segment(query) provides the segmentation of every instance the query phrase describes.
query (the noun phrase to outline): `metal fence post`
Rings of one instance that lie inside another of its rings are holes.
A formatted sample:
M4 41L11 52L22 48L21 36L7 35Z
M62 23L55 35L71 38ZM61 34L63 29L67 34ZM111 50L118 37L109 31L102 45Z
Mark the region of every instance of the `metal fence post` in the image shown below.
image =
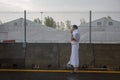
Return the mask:
M26 50L27 46L26 41L26 10L24 10L24 40L23 44L24 52L24 68L26 68Z
M90 9L89 21L89 41L91 45L91 18L92 14L90 13L92 13Z
M95 69L95 59L94 46L95 46L92 42L92 11L90 9L90 13L89 17L90 15L89 19L90 17L89 22L89 39L91 50L91 52L93 56L93 61L92 62Z

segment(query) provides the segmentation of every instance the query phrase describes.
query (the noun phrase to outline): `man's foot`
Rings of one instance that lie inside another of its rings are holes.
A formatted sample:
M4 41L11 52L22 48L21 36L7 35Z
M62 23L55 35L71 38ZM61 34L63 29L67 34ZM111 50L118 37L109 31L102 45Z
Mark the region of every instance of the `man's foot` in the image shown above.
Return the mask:
M76 66L74 69L74 72L77 72L78 70L78 68Z
M74 74L78 73L78 69L75 69L70 73Z

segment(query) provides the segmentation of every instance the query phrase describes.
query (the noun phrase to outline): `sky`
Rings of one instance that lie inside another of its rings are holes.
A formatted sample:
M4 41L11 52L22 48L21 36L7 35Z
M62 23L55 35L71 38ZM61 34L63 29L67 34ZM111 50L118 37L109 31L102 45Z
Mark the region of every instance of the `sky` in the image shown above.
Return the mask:
M120 11L120 0L0 0L0 11L21 11L25 10L32 11L86 11L90 10L99 11Z
M116 12L120 12L120 0L0 0L0 15L0 19L3 23L6 22L19 18L24 16L23 14L24 9L25 10L33 12L31 11L35 12L33 11L42 12L40 11L44 12L43 17L43 18L47 16L50 16L54 18L56 22L57 21L63 21L65 22L67 20L71 20L72 24L78 24L79 26L80 22L80 19L86 19L84 20L88 22L89 20L89 12L90 10L95 11L101 11L105 12L109 11ZM97 19L102 18L100 17L112 16L112 18L113 18L120 21L120 17L119 17L120 15L118 14L114 14L114 13L112 14L104 13L104 15L93 15L92 18ZM80 11L80 12L84 11L88 13L82 13L68 14L70 13L64 14L65 13L61 14L53 14L55 13L49 14L45 14L45 12L53 12L51 11L56 12L68 12L66 11L75 12ZM27 19L29 19L33 21L35 17L36 18L39 18L37 17L41 18L41 14L39 13L37 14L30 14L28 15L27 13ZM7 11L7 12L11 11L15 12L19 11L23 13L22 14L14 14L4 13L6 14L1 13L1 12L5 12L3 11Z

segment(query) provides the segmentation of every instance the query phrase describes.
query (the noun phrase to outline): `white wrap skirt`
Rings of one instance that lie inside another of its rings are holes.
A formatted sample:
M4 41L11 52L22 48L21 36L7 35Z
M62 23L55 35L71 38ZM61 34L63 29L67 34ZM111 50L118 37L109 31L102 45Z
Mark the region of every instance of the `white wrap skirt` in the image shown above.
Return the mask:
M74 67L79 67L79 43L75 44L72 44L71 54L70 59L71 60L67 63L73 66Z

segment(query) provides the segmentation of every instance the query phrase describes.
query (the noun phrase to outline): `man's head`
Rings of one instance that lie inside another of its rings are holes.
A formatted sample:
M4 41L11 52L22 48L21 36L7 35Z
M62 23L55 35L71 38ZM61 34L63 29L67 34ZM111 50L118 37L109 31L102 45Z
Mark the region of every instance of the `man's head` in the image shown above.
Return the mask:
M77 25L72 25L72 26L71 30L75 30L78 29Z
M79 28L78 27L77 25L73 25L73 28L74 30Z
M73 31L78 29L77 25L72 25L71 30L70 30L72 34Z

